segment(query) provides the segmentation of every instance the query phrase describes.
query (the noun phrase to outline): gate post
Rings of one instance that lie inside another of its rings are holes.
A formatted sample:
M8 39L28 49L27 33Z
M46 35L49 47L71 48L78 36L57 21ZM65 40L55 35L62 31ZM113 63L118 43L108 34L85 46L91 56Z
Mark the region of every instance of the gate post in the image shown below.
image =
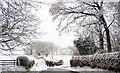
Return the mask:
M16 63L14 58L14 65L15 67L15 63Z

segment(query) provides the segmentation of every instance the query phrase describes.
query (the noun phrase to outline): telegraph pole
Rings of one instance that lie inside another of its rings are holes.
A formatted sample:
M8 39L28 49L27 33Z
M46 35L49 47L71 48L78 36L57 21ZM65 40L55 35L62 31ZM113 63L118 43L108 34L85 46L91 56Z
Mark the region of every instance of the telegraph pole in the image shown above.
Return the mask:
M53 47L52 49L52 60L53 58Z
M53 59L53 44L51 42L51 50L52 54L51 52L52 56L52 61Z

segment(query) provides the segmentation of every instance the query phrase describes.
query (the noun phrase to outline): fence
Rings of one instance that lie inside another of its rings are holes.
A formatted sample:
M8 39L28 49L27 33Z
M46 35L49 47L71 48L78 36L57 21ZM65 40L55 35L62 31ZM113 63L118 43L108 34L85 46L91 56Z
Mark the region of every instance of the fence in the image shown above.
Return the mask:
M5 65L11 65L15 66L17 61L18 60L0 60L0 65L4 66Z

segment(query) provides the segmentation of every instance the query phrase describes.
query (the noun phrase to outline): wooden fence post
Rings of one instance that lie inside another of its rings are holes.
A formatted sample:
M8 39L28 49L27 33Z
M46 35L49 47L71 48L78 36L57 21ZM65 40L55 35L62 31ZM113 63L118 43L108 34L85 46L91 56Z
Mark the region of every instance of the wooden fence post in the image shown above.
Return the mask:
M15 67L15 63L16 63L14 58L14 65Z

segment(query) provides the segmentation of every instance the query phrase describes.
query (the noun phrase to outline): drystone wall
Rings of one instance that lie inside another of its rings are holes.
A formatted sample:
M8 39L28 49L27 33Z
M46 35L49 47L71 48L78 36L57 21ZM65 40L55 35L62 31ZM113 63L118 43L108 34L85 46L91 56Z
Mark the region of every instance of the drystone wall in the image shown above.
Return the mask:
M71 60L70 61L71 68L73 66L77 67L76 66L84 67L82 66L88 66L93 68L97 67L98 68L106 69L116 71L120 71L120 52L112 52L114 53L110 53L98 54L91 55L77 56L73 56Z

